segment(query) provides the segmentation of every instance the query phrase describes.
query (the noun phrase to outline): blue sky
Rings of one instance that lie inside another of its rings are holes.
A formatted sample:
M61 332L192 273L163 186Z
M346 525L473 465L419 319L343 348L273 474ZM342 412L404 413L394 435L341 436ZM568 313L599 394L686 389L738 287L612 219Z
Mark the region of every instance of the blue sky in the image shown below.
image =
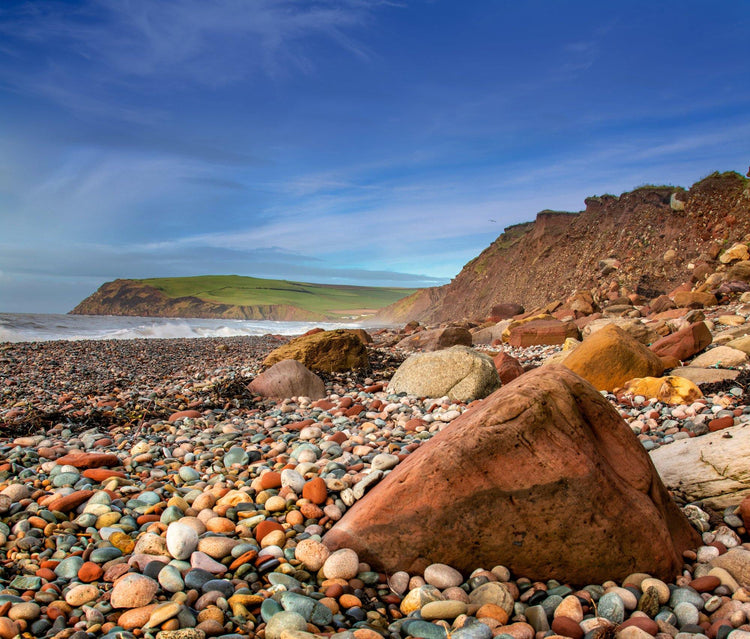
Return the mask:
M66 312L104 282L115 278L229 273L320 282L399 286L428 286L446 282L510 224L532 219L542 209L580 210L587 195L622 192L649 182L688 186L714 170L747 171L750 158L750 8L749 0L630 2L489 1L231 0L0 1L0 312Z

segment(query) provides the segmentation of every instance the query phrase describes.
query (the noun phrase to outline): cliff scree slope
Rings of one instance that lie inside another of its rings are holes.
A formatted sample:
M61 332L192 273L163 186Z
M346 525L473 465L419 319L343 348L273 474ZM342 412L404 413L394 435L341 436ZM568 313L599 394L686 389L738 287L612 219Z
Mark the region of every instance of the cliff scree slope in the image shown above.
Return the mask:
M687 190L678 187L646 186L618 196L606 195L585 199L586 209L577 213L542 211L534 221L509 227L480 255L468 263L451 283L440 287L423 289L379 311L374 320L386 323L397 323L415 320L430 323L487 317L492 306L504 302L517 302L530 309L567 297L576 291L593 290L614 283L646 297L654 297L669 291L689 278L690 264L712 263L720 249L742 240L750 233L750 189L747 179L734 172L712 174Z

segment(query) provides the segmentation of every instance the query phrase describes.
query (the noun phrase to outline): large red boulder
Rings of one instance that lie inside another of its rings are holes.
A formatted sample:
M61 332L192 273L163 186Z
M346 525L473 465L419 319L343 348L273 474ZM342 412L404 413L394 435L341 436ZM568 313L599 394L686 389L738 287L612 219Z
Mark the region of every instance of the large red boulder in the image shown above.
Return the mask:
M475 568L504 564L515 574L537 580L560 579L573 584L601 583L607 579L619 580L634 572L644 572L668 581L682 570L682 552L699 544L699 537L669 496L642 445L611 405L585 380L562 366L547 366L523 375L453 421L448 427L410 455L346 513L323 539L330 549L351 548L376 569L391 573L401 570L419 574L431 563L446 563L468 574Z
M703 350L712 343L713 339L710 331L705 323L701 321L692 324L672 334L666 336L653 343L649 348L659 357L671 356L681 361L686 360Z

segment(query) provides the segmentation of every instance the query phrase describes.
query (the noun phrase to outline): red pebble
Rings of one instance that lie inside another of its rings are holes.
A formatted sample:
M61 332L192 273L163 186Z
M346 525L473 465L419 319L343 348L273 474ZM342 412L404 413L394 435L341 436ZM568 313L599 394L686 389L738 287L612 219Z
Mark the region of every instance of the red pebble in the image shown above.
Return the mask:
M724 429L730 427L734 425L734 418L731 416L726 416L724 417L718 418L710 421L708 424L709 431L713 432Z
M103 568L94 562L88 561L83 564L77 573L79 580L85 583L90 583L99 579L103 574Z
M260 478L260 484L262 489L266 489L277 488L281 487L281 476L279 472L273 471L269 471L262 474Z
M308 499L313 503L319 505L325 503L328 495L327 488L324 480L318 476L309 481L304 485L302 494L303 498Z

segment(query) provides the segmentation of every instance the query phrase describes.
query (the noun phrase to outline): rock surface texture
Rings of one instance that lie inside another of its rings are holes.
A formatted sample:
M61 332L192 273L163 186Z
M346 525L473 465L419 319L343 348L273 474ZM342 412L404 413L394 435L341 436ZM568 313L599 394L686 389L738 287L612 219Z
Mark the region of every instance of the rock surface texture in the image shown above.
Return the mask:
M301 336L294 339L270 353L263 362L265 366L271 366L285 359L293 359L300 362L309 369L315 371L335 372L366 367L368 363L367 349L357 333L343 329L328 331L323 331Z
M248 389L255 394L265 397L289 398L297 396L302 396L317 399L325 397L325 386L323 380L309 370L301 363L293 359L289 359L278 362L259 375L248 385Z
M718 509L736 505L745 496L750 495L750 426L742 424L710 433L699 438L692 438L674 442L669 446L659 448L651 453L651 458L662 480L668 489L680 494L689 502L703 501L712 508Z
M364 499L360 500L323 539L329 548L353 547L362 559L391 572L424 570L430 563L441 562L467 572L478 565L506 564L513 573L540 580L559 578L582 584L642 571L665 579L673 577L682 567L681 551L694 546L698 537L668 495L645 451L608 402L588 383L564 367L550 366L524 375L457 420L400 464Z
M401 365L394 375L388 387L389 391L399 393L403 392L421 397L448 397L452 400L469 402L475 399L486 397L500 386L500 379L494 363L490 357L465 346L455 346L449 349L412 355Z
M564 365L586 379L599 390L611 391L622 386L631 379L635 378L660 376L664 369L664 365L658 357L646 347L617 326L609 324L589 337L564 360Z

